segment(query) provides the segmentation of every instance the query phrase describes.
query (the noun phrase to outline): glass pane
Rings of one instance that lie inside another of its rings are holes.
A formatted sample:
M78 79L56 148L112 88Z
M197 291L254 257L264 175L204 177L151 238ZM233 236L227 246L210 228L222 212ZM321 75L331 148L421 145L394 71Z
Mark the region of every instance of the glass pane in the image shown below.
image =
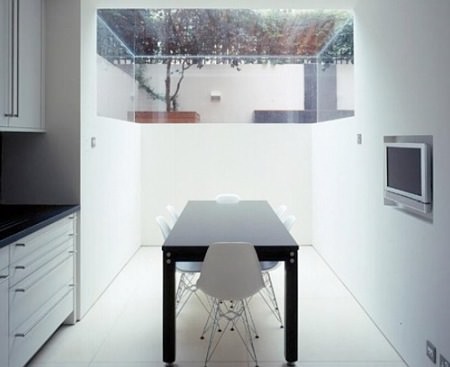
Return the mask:
M135 75L135 60L134 51L128 48L112 29L101 17L97 17L97 114L101 116L124 120L134 121L134 112L135 108L134 104L136 87ZM134 29L134 24L130 24L130 28Z
M354 59L353 44L353 18L348 18L336 32L324 48L319 54L317 72L317 109L318 113L317 122L325 121L354 116L353 63Z
M316 122L327 116L335 118L343 111L353 110L353 86L346 85L353 82L353 28L352 15L345 11L330 11L228 9L99 9L98 48L99 82L98 114L140 122L279 123L291 122L302 123ZM346 37L339 37L343 29Z

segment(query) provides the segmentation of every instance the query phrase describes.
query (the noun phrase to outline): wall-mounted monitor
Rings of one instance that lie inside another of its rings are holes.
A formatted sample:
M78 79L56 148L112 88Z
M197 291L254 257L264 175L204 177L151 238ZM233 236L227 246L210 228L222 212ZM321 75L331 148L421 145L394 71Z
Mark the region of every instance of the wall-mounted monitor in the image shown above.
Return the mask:
M393 201L398 204L426 213L431 212L432 196L432 171L431 148L427 143L414 143L392 142L390 143L385 143L385 179L384 192L385 198Z

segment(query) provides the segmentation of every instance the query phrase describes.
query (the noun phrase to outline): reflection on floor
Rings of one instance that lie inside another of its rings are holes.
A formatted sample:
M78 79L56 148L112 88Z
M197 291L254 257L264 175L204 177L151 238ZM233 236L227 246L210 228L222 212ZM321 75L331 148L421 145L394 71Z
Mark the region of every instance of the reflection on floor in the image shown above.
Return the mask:
M73 326L62 326L30 363L28 367L149 367L165 366L162 362L161 319L162 276L160 247L142 247L136 254L82 321ZM348 292L318 255L312 246L300 247L299 257L300 261L299 274L300 293L299 306L299 356L298 367L407 367ZM199 338L207 313L193 297L177 320L177 357L176 366L185 367L202 366L206 350L206 341ZM260 337L255 343L260 367L277 367L286 366L283 357L283 331L265 304L256 296L251 304ZM227 333L208 366L246 367L254 365L248 361L246 352L236 335ZM281 309L283 309L283 266L278 266L272 275Z

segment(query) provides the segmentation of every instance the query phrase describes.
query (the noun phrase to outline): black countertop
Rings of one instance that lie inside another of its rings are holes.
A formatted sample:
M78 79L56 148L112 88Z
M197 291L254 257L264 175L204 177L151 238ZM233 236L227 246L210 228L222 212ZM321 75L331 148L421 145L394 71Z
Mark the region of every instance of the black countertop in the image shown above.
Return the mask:
M79 210L80 205L0 205L0 248L8 245L62 218Z

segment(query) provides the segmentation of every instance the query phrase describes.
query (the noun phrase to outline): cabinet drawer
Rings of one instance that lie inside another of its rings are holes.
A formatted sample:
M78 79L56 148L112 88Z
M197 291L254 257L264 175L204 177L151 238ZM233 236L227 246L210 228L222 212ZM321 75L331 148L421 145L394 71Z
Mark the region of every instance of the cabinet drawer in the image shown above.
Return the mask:
M0 272L3 272L3 269L9 266L9 246L4 246L6 247L0 248ZM1 276L3 274L1 273L0 273Z
M47 252L65 240L66 236L73 236L74 230L74 223L73 216L68 216L33 233L10 245L10 263L13 264L29 256L41 256L38 254Z
M9 270L10 280L10 287L12 287L34 272L46 267L50 263L54 262L58 258L65 257L69 254L73 254L74 244L73 237L64 237L64 236L48 246L43 246L49 251L36 251L33 256L28 256L11 265ZM39 256L34 256L35 255L41 255Z
M64 293L60 292L47 302L52 306L49 308L45 305L46 312L41 311L37 313L35 318L18 330L10 334L9 352L10 358L9 367L23 367L28 361L39 349L73 311L73 290L64 290Z
M9 296L10 318L10 323L9 327L11 331L18 329L30 319L37 309L41 309L45 303L62 289L68 289L73 283L73 254L63 253L51 261L45 266L40 269L14 286L10 288Z

